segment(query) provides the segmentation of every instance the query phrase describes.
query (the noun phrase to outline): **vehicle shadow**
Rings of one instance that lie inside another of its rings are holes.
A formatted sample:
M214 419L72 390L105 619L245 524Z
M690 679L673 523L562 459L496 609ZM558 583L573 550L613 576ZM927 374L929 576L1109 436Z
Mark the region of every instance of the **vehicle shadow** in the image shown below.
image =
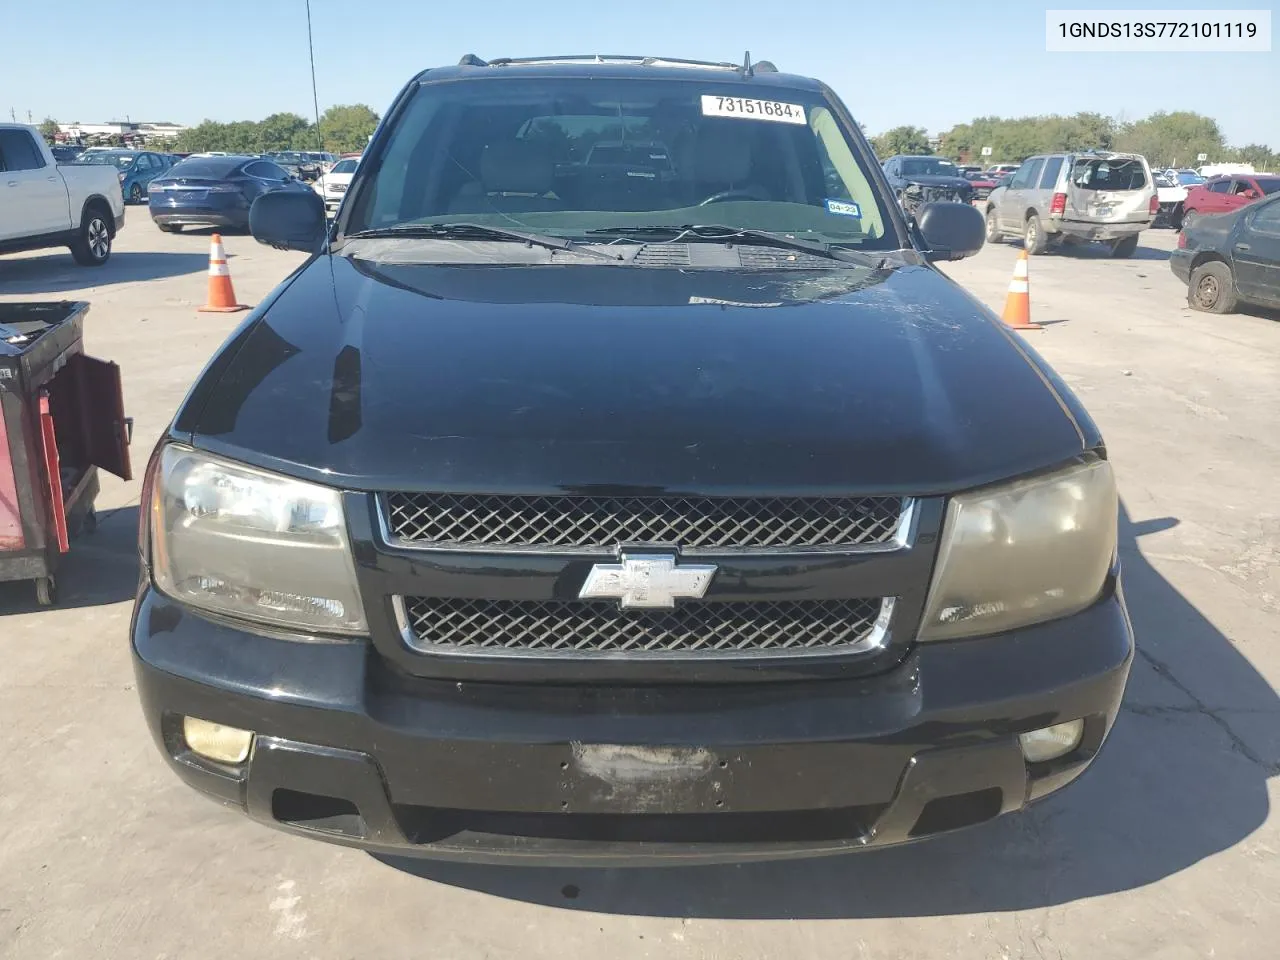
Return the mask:
M131 505L98 512L98 528L92 533L83 533L71 539L69 552L61 557L55 576L58 589L56 608L61 609L107 605L131 599L135 595L139 571L137 543L138 506ZM0 581L0 617L38 612L45 609L37 605L33 583L29 581Z
M1260 756L1233 731L1217 709L1228 704L1280 720L1280 703L1273 688L1217 629L1141 556L1138 538L1177 523L1172 517L1134 524L1121 509L1121 549L1126 592L1139 646L1124 705L1109 741L1093 768L1076 784L1021 813L970 830L903 847L808 860L710 867L611 869L501 867L379 857L388 866L436 881L518 900L576 910L647 916L761 919L912 917L1022 910L1061 904L1152 884L1238 844L1266 821L1269 810L1267 782L1279 767L1276 756Z
M208 253L114 251L105 265L92 268L78 266L68 252L51 252L43 256L8 259L0 258L0 292L7 294L44 294L63 291L78 290L199 273L208 268Z
M1052 251L1053 255L1064 256L1069 258L1107 260L1114 259L1106 245L1099 243L1077 243L1063 245ZM1116 262L1136 261L1168 261L1171 251L1140 245L1128 258L1121 258Z

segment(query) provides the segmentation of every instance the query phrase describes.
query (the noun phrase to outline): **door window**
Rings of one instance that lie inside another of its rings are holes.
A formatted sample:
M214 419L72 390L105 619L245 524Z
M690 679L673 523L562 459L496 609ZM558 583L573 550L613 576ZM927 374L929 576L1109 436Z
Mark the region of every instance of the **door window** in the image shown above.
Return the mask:
M44 166L43 158L29 133L22 129L0 130L0 169L11 172L40 169Z
M1280 202L1271 202L1257 210L1252 219L1250 226L1251 230L1275 236L1280 236Z
M1231 192L1234 195L1242 195L1253 189L1252 182L1245 180L1237 180L1232 183Z
M1228 192L1230 187L1230 180L1221 180L1213 182L1208 185L1208 190L1213 193L1224 194Z
M1009 185L1009 189L1013 190L1029 188L1036 183L1044 164L1044 158L1033 158L1023 163Z
M249 164L244 171L251 176L261 179L279 181L288 179L288 173L281 167L271 162L265 161L260 161Z
M1047 158L1044 168L1044 172L1039 182L1040 189L1051 189L1055 188L1064 162L1064 158L1060 156Z

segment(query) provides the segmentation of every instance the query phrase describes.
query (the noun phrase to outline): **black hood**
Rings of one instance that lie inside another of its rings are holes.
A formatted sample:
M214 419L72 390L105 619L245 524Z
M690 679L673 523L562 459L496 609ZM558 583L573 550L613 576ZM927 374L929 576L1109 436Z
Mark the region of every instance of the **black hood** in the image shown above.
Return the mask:
M934 493L964 488L1057 464L1098 443L1096 430L1067 390L1029 349L959 287L931 267L748 272L600 266L382 265L323 255L297 273L209 367L174 424L198 445L268 467L350 488L532 492L611 487L637 490Z
M905 175L901 178L906 182L923 186L936 187L959 190L973 187L971 182L958 176L919 174L921 175Z

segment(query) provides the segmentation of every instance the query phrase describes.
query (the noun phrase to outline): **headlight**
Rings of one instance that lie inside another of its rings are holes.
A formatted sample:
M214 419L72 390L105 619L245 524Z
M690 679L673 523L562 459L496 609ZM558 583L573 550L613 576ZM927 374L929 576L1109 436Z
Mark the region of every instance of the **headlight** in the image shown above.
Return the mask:
M919 639L941 640L1003 631L1079 612L1098 599L1114 557L1117 543L1118 497L1110 463L1098 459L1054 474L970 492L950 499L941 546Z
M176 444L164 448L151 489L151 550L154 582L162 592L193 607L281 626L332 633L362 633L367 631L338 491L244 466Z

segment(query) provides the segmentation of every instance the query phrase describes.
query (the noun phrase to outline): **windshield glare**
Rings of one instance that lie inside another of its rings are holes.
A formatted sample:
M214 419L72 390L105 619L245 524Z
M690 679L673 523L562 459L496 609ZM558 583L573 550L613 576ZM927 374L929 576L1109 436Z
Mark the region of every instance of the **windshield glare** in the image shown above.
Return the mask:
M415 223L469 222L576 238L610 227L716 224L741 229L778 231L872 249L897 248L887 214L830 106L819 92L762 86L750 90L755 99L743 99L744 85L722 81L538 78L516 82L466 81L422 85L391 131L391 138L349 213L344 233Z

